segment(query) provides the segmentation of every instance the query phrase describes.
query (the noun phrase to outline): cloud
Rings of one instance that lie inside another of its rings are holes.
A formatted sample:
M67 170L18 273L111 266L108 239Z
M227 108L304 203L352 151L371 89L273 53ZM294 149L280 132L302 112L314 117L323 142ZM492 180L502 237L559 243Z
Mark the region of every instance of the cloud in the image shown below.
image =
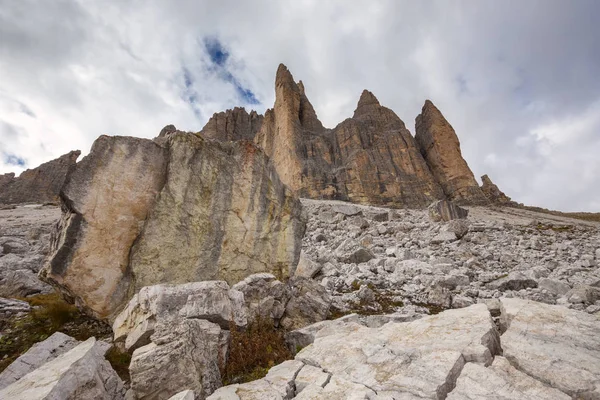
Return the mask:
M141 2L56 0L52 2L0 0L0 152L20 155L28 163L23 167L8 165L0 156L0 173L31 167L77 148L85 153L99 134L114 134L155 137L163 126L172 123L182 129L199 131L212 114L237 105L263 112L274 103L274 73L280 61L287 65L297 80L302 78L308 95L324 125L331 127L351 116L363 88L373 91L383 105L395 110L414 134L414 120L427 97L437 105L458 132L464 155L477 177L486 173L514 200L555 209L599 211L600 105L600 53L597 42L600 28L595 20L600 10L600 3L594 0L567 2L561 0L420 2L385 0L365 2L347 0L278 2L259 0L241 2L177 1L173 3L154 0Z

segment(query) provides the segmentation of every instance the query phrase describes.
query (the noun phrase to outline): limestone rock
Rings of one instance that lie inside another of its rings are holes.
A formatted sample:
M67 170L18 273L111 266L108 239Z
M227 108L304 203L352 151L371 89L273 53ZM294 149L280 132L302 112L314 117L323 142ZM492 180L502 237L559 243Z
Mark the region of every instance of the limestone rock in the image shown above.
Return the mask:
M331 303L331 297L325 288L313 280L299 277L295 277L290 280L292 290L290 299L287 304L285 310L285 314L281 322L282 326L288 330L296 329L320 321L325 320L329 314Z
M314 342L316 338L323 337L334 334L340 334L343 332L349 333L361 327L361 325L357 314L350 314L337 319L322 321L288 332L285 336L286 343L291 351L295 353Z
M54 241L52 258L41 272L41 277L75 298L78 305L100 318L107 318L126 300L131 277L127 275L131 247L138 236L159 192L164 184L167 161L167 151L151 141L137 138L100 136L94 143L89 154L78 163L63 189L64 205L67 211L63 215Z
M593 287L586 285L579 285L574 287L565 294L566 299L570 303L578 304L593 305L596 301L600 299L600 288Z
M236 107L233 109L227 110L224 112L215 113L209 120L203 129L198 133L207 138L225 141L246 140L252 141L261 128L264 117L253 110L249 113L242 107Z
M248 310L248 319L251 321L260 318L264 319L267 318L272 319L276 327L285 311L285 307L291 295L289 287L280 281L276 279L274 275L265 273L251 275L233 286L232 289L243 293L245 304Z
M35 344L26 352L20 356L3 371L0 374L0 390L11 384L17 381L26 375L48 362L69 351L78 345L78 341L60 332L56 332L43 341Z
M180 392L169 398L169 400L195 400L195 396L193 391L189 390L185 390L185 391Z
M261 128L254 141L271 157L282 180L303 197L348 200L361 203L416 207L423 206L444 196L440 187L435 181L417 148L415 141L403 123L393 111L381 106L373 94L367 91L362 93L353 117L345 120L332 130L323 127L305 93L302 83L296 83L288 69L280 64L276 77L276 101L273 109L267 111Z
M13 299L0 298L0 320L9 318L15 315L23 314L28 312L32 309L30 305L26 302L21 300ZM0 375L0 383L1 381L1 373Z
M488 284L489 288L500 290L502 291L507 290L519 290L527 288L534 288L538 286L537 281L527 274L520 271L512 271L506 276L493 281Z
M24 171L19 177L15 178L13 174L0 175L0 204L31 203L37 203L58 202L60 190L71 172L75 167L77 159L81 153L80 151L72 151L54 160L45 163L35 168Z
M247 325L247 319L243 294L236 290L230 289L227 283L223 281L205 281L188 283L179 285L156 285L142 288L130 301L126 307L117 317L113 325L114 341L124 341L126 350L134 350L149 343L157 325L161 323L167 325L171 322L175 323L182 319L203 319L217 324L228 330L230 322L235 323L238 327L243 328Z
M107 347L94 339L90 338L67 352L51 360L0 391L0 398L15 400L40 400L81 399L119 400L124 398L124 389L123 384L104 356Z
M63 217L51 260L41 273L42 277L60 288L98 318L112 319L129 297L143 287L159 283L176 283L221 279L234 283L253 273L270 271L280 278L288 277L298 261L304 226L300 203L280 181L268 158L249 142L219 142L176 131L162 138L163 146L144 139L102 136L95 143L90 153L78 165L64 189L65 207L69 210Z
M595 399L600 397L600 338L597 334L600 330L600 320L595 316L561 307L525 300L502 298L502 323L508 329L502 336L503 355L516 368L529 376L547 384L575 398Z
M172 323L158 323L151 337L152 343L139 348L134 351L129 369L131 377L131 388L137 400L167 399L186 388L192 390L198 399L204 399L222 385L219 369L219 354L221 354L221 330L218 325L205 320L197 319L187 319Z
M441 186L448 199L461 203L484 204L489 203L476 181L472 172L463 158L461 153L459 140L453 128L431 101L427 100L424 105L421 113L416 119L416 141L420 150L436 180Z
M446 200L441 200L433 203L428 207L429 215L430 219L435 222L444 221L449 221L457 219L463 219L467 218L468 214L468 210L462 208L450 201Z
M571 288L567 283L546 278L541 278L538 282L538 287L541 289L546 290L551 293L558 296L566 294Z
M379 328L370 328L362 327L351 333L335 334L315 339L313 344L303 349L296 355L296 359L310 365L324 369L335 377L361 384L379 393L393 392L425 398L444 398L453 387L455 381L466 362L477 362L489 365L500 350L499 336L485 305L479 304L458 310L450 310L436 315L405 323L388 323Z
M300 258L296 270L294 274L295 276L299 276L307 278L312 278L322 269L322 265L310 259L305 255L301 253Z
M514 368L504 357L497 356L490 367L486 367L473 363L467 363L457 381L456 388L448 395L447 400L471 400L476 398L483 399L508 400L568 400L572 398L561 391L547 386Z
M484 175L481 177L482 183L481 190L486 197L491 203L496 204L509 204L513 203L511 199L507 196L499 189L497 185L492 182L488 175Z

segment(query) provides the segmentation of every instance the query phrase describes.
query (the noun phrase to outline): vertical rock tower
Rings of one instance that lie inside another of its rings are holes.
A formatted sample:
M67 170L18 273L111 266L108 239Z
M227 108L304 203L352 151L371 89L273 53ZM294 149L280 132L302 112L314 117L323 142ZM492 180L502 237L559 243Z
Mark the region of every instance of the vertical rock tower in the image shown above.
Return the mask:
M467 163L462 156L459 140L453 128L430 100L426 100L421 113L416 119L416 140L420 150L437 182L439 183L448 199L461 203L478 204L485 204L489 202L479 186Z

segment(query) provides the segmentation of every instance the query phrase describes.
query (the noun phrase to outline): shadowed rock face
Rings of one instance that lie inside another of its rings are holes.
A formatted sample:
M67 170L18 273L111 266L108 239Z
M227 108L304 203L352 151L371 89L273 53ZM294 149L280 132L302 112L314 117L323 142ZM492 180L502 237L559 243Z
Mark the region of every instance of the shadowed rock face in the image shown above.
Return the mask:
M431 101L427 100L422 108L422 112L416 119L416 140L420 150L436 180L441 186L447 197L451 200L464 203L484 204L488 202L475 179L473 174L463 157L461 153L459 140L453 128Z
M306 95L302 82L295 82L290 72L284 65L279 65L276 77L276 101L273 109L267 110L261 128L253 139L273 161L282 180L302 197L321 199L337 199L369 204L380 204L396 206L422 207L443 196L442 189L435 181L417 147L414 139L401 120L393 111L380 105L373 94L365 90L362 94L353 117L346 120L333 129L324 128ZM240 133L235 135L222 124L210 122L201 132L222 140L246 138L254 125L247 122L240 125ZM236 110L229 110L229 115L235 114Z
M17 179L13 173L0 175L0 204L33 203L37 203L58 202L60 190L72 169L75 167L76 161L81 152L79 151L72 151L56 159L40 165L36 168L24 171Z
M300 203L280 181L274 169L262 152L251 143L244 141L226 143L204 139L193 134L171 130L154 142L146 139L101 136L94 144L90 153L77 166L63 190L64 212L54 241L52 257L41 273L41 277L59 288L90 313L102 319L111 319L127 299L143 286L159 283L179 283L212 279L221 279L234 283L255 272L270 272L284 278L298 261L304 228Z

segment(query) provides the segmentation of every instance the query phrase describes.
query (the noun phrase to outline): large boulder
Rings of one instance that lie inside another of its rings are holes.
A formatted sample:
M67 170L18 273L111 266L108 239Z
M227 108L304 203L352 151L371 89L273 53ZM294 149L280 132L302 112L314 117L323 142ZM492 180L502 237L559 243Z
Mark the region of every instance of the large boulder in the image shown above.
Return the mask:
M289 283L291 288L290 298L286 305L285 312L280 324L287 330L291 330L306 326L319 321L325 320L329 315L331 303L331 296L324 287L314 280L300 277L296 277L291 279Z
M129 302L123 311L118 315L113 324L114 340L118 342L124 342L125 347L129 352L150 343L150 338L154 333L157 325L161 323L167 325L185 319L204 319L217 324L225 329L229 329L230 322L243 329L247 324L247 319L243 293L236 290L231 290L225 281L205 281L176 285L156 285L142 288Z
M575 398L588 399L600 399L600 327L600 320L595 316L561 307L526 300L501 298L501 324L506 331L501 337L504 357L518 370Z
M37 203L58 202L60 190L71 172L75 167L77 159L81 153L80 151L72 151L54 160L42 164L35 168L24 171L19 177L15 178L13 174L0 175L0 204L33 203Z
M124 399L125 390L122 382L110 365L104 358L107 345L90 338L67 352L47 362L0 391L0 399L23 400L91 399L106 400L117 400Z
M287 277L298 262L304 227L300 203L282 183L267 157L252 144L244 141L225 143L204 139L194 134L170 131L155 142L146 139L101 136L94 144L90 153L77 166L63 190L64 207L67 211L63 216L53 248L52 258L41 273L43 279L55 285L89 312L101 319L112 319L127 300L142 287L160 283L176 283L220 279L234 283L253 273L270 272L281 278Z
M248 318L250 321L259 319L262 320L272 320L275 326L279 325L279 321L284 315L286 305L291 295L289 286L278 280L274 275L265 273L251 275L233 286L232 289L243 293L244 301L248 311Z

